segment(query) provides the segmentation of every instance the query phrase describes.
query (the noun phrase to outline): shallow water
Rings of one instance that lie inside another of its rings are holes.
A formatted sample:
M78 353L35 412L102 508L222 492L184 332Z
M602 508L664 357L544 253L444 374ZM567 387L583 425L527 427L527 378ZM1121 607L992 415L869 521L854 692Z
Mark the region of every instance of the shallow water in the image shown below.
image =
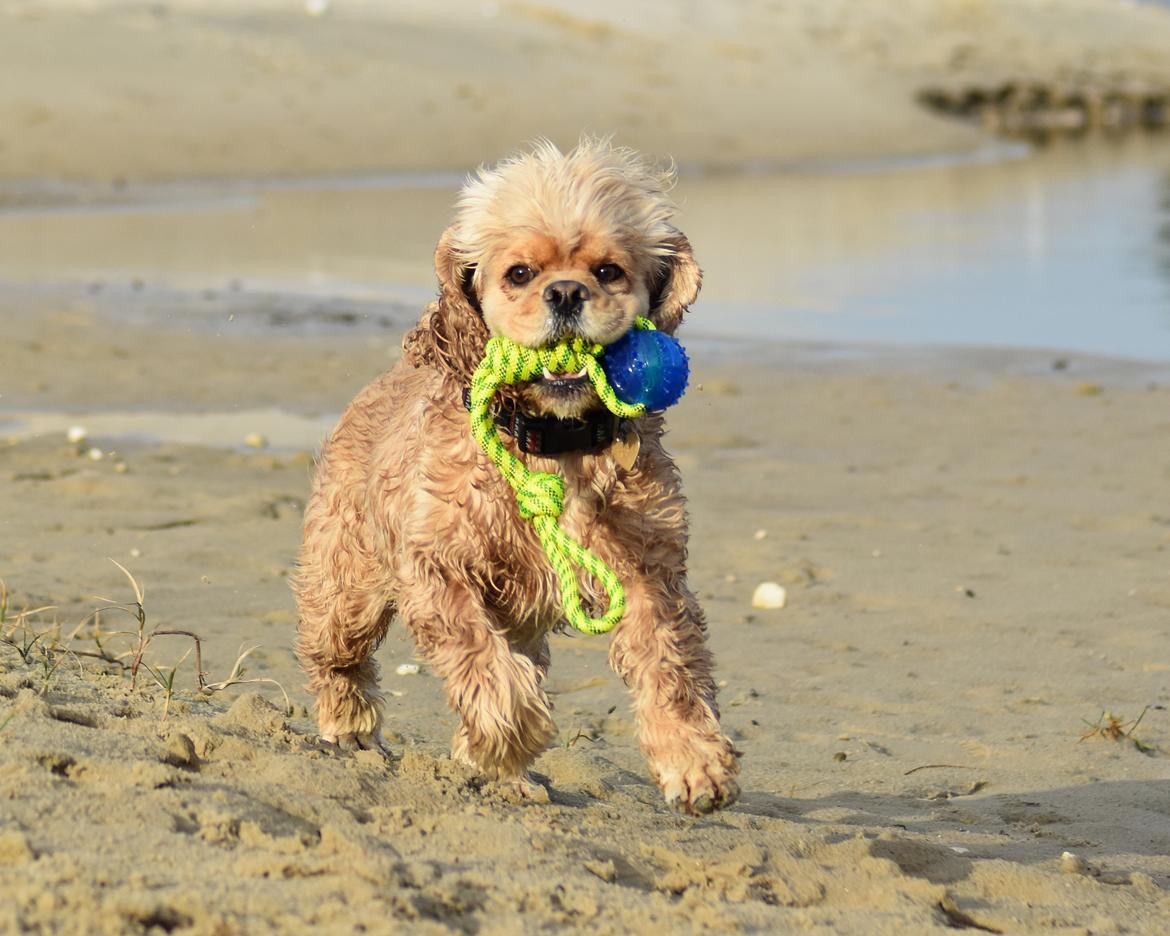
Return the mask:
M1170 360L1170 140L1149 138L1120 143L1069 144L1037 154L1007 147L968 157L732 175L684 174L676 191L682 218L706 272L705 291L688 328L691 336L745 336L818 342L1039 347L1159 360ZM258 327L399 327L434 290L430 254L449 213L458 179L447 176L366 176L180 183L106 189L44 184L0 187L0 289L104 295L103 309L139 320L165 316L173 326L215 325L229 315ZM264 295L263 320L257 315L255 297ZM351 302L359 315L343 314Z

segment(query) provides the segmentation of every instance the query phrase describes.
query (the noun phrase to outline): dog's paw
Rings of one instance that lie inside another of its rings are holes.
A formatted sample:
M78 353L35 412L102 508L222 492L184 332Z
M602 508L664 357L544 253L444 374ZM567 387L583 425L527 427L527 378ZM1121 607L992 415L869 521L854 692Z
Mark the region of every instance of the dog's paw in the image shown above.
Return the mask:
M692 815L704 815L732 805L739 799L740 789L736 779L739 772L738 760L729 743L723 741L717 755L707 759L696 759L674 763L668 766L660 766L657 772L659 783L667 803L682 812Z
M380 731L371 732L352 732L340 734L322 734L321 739L325 742L336 746L343 751L352 752L363 750L371 750L388 757L390 756L390 750Z
M534 803L549 804L550 796L546 787L534 780L532 776L526 772L523 776L495 781L495 785L502 797L512 802Z

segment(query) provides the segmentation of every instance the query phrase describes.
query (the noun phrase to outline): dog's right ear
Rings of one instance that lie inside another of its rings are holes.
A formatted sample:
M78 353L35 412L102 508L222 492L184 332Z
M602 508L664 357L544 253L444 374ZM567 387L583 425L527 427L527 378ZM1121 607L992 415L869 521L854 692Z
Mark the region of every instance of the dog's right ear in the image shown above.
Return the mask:
M475 268L452 248L453 228L448 228L441 237L435 252L435 267L440 290L438 299L429 306L418 325L406 335L403 346L406 357L415 366L432 366L455 375L465 382L469 381L484 352L488 335L473 284Z

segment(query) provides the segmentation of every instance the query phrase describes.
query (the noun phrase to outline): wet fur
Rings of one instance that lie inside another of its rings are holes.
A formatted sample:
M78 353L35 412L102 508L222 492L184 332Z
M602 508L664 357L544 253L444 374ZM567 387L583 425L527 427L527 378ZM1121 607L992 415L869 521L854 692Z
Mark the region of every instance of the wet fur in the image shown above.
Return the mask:
M635 314L649 314L661 329L672 333L698 292L701 276L685 237L670 224L669 175L652 171L631 152L588 140L566 156L547 143L481 173L464 188L453 225L442 237L434 257L441 291L405 340L403 361L356 396L323 448L304 520L304 537L294 587L300 611L298 655L310 679L322 736L348 747L381 747L382 699L373 655L394 615L405 623L461 720L452 751L491 778L523 784L527 769L556 734L544 685L550 663L548 633L564 624L557 582L531 526L519 517L513 493L470 436L462 395L493 328L535 344L548 317L529 291L514 298L501 278L503 266L537 245L546 252L540 275L587 278L598 256L613 250L632 268L625 290L590 301L579 330L625 329ZM566 479L564 529L616 569L627 591L627 613L612 635L609 661L630 688L641 742L652 773L668 800L690 812L704 812L735 801L739 761L720 729L704 616L686 581L687 521L677 470L661 444L663 417L652 413L634 423L642 445L634 467L622 470L607 451L545 458L522 456L531 469L560 472ZM549 412L564 408L536 383L516 393L527 408ZM582 593L599 609L605 600L585 578Z

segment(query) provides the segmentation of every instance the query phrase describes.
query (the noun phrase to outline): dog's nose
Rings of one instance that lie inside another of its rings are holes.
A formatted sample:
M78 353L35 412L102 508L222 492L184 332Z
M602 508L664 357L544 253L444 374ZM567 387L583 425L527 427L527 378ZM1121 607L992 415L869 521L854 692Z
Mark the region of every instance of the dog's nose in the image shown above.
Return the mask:
M576 281L563 280L554 282L548 285L543 292L543 298L550 309L555 315L564 316L574 315L580 312L585 302L590 299L590 292L584 284Z

